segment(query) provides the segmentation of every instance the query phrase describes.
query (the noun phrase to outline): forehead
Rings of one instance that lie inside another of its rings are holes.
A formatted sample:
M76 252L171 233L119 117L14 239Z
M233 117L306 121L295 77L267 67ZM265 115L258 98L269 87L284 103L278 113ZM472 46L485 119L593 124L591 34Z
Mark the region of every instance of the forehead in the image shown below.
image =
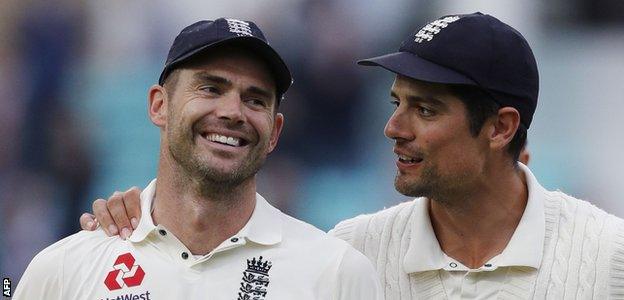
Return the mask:
M276 87L271 71L265 62L249 51L243 49L226 47L228 48L220 48L206 53L190 61L181 68L187 80L194 80L194 74L206 72L218 76L237 82L259 86L275 93Z

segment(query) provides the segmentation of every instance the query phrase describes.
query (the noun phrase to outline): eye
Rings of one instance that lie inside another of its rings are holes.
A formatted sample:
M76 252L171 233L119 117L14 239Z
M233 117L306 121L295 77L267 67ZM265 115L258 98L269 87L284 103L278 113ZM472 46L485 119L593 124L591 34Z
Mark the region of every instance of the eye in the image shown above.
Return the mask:
M427 117L430 117L436 114L435 113L433 110L432 110L428 108L423 106L420 106L417 108L420 115Z
M246 102L251 104L254 106L260 107L264 108L267 107L267 103L265 100L256 98L251 98L246 101Z
M199 90L209 93L214 94L220 94L220 89L214 86L210 85L204 85L206 86L201 86L200 85Z
M395 109L398 108L398 107L400 103L399 101L395 99L391 99L390 102L395 108Z

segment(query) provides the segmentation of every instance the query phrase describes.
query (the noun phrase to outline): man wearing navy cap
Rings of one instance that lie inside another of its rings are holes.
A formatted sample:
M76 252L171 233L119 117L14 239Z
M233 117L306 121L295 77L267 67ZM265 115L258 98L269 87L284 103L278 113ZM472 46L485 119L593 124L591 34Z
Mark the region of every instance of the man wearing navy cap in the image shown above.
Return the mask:
M418 198L371 215L363 215L340 223L332 230L333 234L351 243L372 261L381 277L387 299L603 299L624 297L624 221L585 202L562 193L546 191L527 167L518 161L537 104L539 79L535 59L527 42L520 33L492 16L475 14L444 16L417 30L403 42L398 52L359 61L359 65L383 67L397 75L390 92L395 110L385 126L385 135L395 142L397 173L394 186L402 194Z
M174 41L157 85L148 90L148 111L151 121L161 130L161 145L157 177L140 194L142 217L127 240L108 236L101 230L77 233L50 246L37 255L26 270L17 288L14 299L257 299L382 299L379 281L370 262L350 245L307 224L281 213L256 192L255 175L277 144L284 118L277 110L283 95L292 83L290 72L278 54L270 47L261 31L253 22L230 19L219 19L212 21L201 21L184 28Z

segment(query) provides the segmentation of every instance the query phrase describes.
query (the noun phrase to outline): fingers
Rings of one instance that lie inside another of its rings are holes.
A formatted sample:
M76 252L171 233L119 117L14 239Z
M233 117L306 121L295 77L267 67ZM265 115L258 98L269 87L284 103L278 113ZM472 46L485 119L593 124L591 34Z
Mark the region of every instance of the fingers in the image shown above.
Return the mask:
M125 240L131 233L131 227L130 220L128 216L124 202L124 195L120 192L116 192L107 200L107 207L117 228L119 229L120 237Z
M98 199L93 202L92 209L94 213L102 228L108 236L118 235L118 230L110 213L107 207L107 201L103 199Z
M130 222L132 226L132 229L137 229L139 221L141 217L140 200L140 196L141 190L136 187L132 187L124 193L123 198L124 203L127 215L130 219Z
M94 231L97 227L97 223L95 219L95 216L89 213L83 213L79 219L81 228L84 230L90 231Z

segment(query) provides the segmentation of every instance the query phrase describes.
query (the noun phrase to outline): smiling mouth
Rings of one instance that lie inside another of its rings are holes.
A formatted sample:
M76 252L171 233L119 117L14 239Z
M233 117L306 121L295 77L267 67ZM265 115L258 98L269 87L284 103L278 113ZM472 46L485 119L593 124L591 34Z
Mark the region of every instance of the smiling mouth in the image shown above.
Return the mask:
M419 157L411 157L403 155L398 155L398 158L400 162L408 164L419 163L423 161L423 159Z
M232 147L242 147L247 145L249 143L245 139L212 133L202 133L201 136L205 139L209 141Z

